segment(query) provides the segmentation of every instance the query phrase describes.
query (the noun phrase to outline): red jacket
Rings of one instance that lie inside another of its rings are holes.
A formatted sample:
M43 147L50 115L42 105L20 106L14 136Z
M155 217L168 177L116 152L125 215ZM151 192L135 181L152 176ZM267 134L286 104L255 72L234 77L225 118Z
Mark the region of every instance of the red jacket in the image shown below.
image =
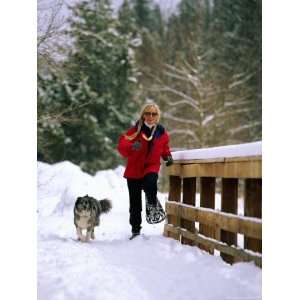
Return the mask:
M166 157L171 155L169 147L169 136L168 134L162 125L158 124L153 137L152 141L148 141L144 139L141 135L141 133L145 133L148 137L150 129L143 124L141 131L137 137L130 141L125 138L125 135L123 135L119 138L118 149L119 153L125 158L127 158L127 165L124 174L124 178L135 178L137 179L142 178L148 173L153 172L158 173L160 168L160 159L161 157L165 159ZM137 141L141 141L141 148L137 150L132 149L132 145ZM137 125L127 130L126 135L132 135L137 129Z

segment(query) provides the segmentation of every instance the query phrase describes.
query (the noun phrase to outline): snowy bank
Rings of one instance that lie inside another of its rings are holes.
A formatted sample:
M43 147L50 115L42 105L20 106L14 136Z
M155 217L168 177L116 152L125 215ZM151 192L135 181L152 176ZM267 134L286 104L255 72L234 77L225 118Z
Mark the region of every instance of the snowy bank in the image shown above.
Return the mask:
M196 247L181 244L177 241L162 236L164 224L150 225L146 223L143 209L143 222L142 235L131 242L128 238L130 233L128 206L128 195L126 181L123 177L124 168L120 167L114 170L98 171L94 177L81 171L79 167L69 162L63 162L52 165L38 162L38 300L113 300L117 299L128 300L175 300L187 298L191 300L248 299L261 299L261 270L252 263L238 263L232 266L225 263L220 257L212 256ZM76 241L75 227L73 223L73 206L77 197L86 193L99 199L106 197L112 200L113 208L110 213L101 217L101 225L95 229L96 240L86 243ZM165 195L159 194L160 199L164 205Z

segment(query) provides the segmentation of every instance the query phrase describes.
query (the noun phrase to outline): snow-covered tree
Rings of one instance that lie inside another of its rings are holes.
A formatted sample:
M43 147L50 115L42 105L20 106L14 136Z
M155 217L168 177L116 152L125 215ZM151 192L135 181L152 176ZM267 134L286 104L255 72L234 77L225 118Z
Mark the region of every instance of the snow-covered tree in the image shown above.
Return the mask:
M161 57L166 57L161 62L159 70L151 69L153 81L146 87L154 94L163 108L163 120L170 129L173 147L180 148L194 148L234 143L255 141L261 139L261 0L237 1L224 0L218 1L198 1L182 0L178 7L177 14L172 15L168 22L166 38Z
M73 13L68 33L72 41L72 46L63 65L64 72L60 76L52 75L41 78L43 82L40 89L40 99L47 101L49 106L53 106L57 103L62 103L60 111L56 111L51 119L43 118L40 122L41 126L52 127L44 124L56 121L60 133L58 138L52 134L49 138L50 144L47 149L52 161L67 159L81 165L83 169L93 172L97 170L114 166L120 163L120 158L116 150L116 146L119 135L131 124L133 115L139 107L134 96L134 90L136 85L134 49L135 45L127 34L123 34L118 30L120 25L117 19L113 16L109 1L100 0L78 2L72 9ZM42 87L54 82L58 87L54 86L50 89Z

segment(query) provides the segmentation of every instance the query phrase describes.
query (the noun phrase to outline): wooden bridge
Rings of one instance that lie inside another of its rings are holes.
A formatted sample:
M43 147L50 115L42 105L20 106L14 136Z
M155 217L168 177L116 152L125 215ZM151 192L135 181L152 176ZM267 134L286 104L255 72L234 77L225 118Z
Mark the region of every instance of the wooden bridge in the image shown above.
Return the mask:
M167 223L164 228L164 236L176 239L182 243L197 246L213 255L219 252L222 258L229 263L241 261L254 261L257 266L262 266L262 167L261 142L204 149L192 155L194 150L173 153L174 164L168 168L169 184L169 197L166 203ZM220 189L221 197L221 209L216 209L216 189ZM238 214L238 200L242 202L244 210L242 215ZM242 235L244 241L241 247L237 242L238 233ZM200 194L200 202L196 200L196 194Z

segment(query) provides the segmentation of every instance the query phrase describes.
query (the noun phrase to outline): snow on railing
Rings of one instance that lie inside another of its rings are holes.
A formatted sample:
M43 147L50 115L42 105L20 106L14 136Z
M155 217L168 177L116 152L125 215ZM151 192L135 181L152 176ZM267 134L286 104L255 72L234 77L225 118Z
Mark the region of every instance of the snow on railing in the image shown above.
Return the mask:
M194 160L220 158L244 157L247 156L262 156L262 144L261 140L256 142L233 145L224 146L208 148L199 149L185 150L172 152L173 160Z

